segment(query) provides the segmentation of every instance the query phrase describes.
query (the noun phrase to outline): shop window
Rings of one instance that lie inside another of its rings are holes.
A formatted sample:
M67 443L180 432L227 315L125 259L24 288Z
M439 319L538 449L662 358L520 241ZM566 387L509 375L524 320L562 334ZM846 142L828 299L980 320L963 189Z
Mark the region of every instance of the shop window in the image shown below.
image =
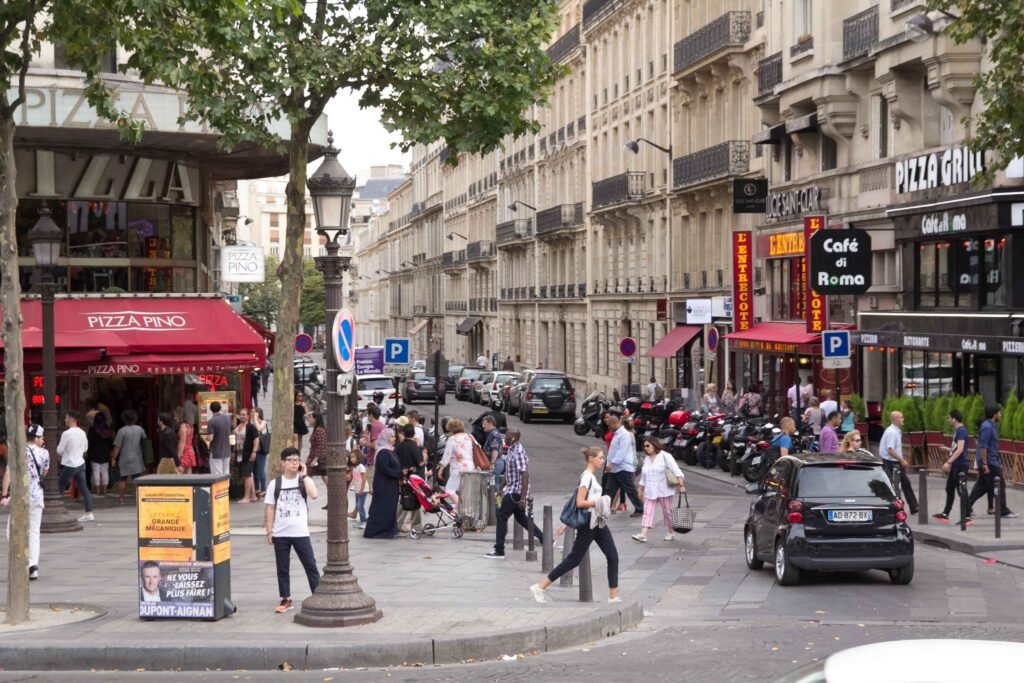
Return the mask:
M131 270L131 292L164 293L176 291L174 287L174 269L163 267L136 267Z
M980 246L979 240L967 239L955 241L922 243L918 245L918 305L922 308L946 308L970 305L972 292L976 290Z
M982 272L984 276L983 289L985 293L985 307L1002 307L1006 305L1006 293L1007 289L1003 275L1009 272L1008 253L1008 242L1006 237L994 237L983 240L984 251Z
M193 293L197 291L196 282L196 272L194 268L174 268L173 275L173 286L175 292L184 293Z
M196 231L195 210L189 207L179 206L173 206L171 210L172 232L172 253L174 259L192 260L196 259Z
M27 237L28 233L40 218L39 211L43 204L43 200L31 199L19 199L15 218L18 252L20 256L32 257L32 249ZM67 204L61 201L57 202L49 201L47 205L51 212L51 217L58 226L66 224L67 218Z
M139 258L153 258L166 259L171 258L171 240L170 207L166 206L150 204L128 204L128 249L130 257Z
M70 292L102 292L113 287L129 291L129 275L128 268L122 267L95 268L91 267L70 267L68 271L68 286Z
M122 258L128 256L126 204L122 202L82 201L72 201L67 203L67 228L69 244L68 255L73 258Z

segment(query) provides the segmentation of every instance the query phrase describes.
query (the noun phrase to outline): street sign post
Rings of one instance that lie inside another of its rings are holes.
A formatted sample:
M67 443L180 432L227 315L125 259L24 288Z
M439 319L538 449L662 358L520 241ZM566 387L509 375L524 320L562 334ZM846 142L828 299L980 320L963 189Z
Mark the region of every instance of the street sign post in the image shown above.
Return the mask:
M627 387L632 387L632 375L635 362L635 356L637 349L636 341L630 337L625 337L620 342L619 350L627 363Z
M313 344L313 340L310 335L303 333L299 333L295 339L295 352L304 354L308 353L312 350Z
M852 367L851 357L850 332L846 330L822 331L822 369L833 369L833 383L836 388L836 399L839 400L841 392L839 377L839 370Z
M354 325L354 319L350 311L342 308L336 315L333 321L331 331L331 342L339 373L351 373L354 369L355 360Z

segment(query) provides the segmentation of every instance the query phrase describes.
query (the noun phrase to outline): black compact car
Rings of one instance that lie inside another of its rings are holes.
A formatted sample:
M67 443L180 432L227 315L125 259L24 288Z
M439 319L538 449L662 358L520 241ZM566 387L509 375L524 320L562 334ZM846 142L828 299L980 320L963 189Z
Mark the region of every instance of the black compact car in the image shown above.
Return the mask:
M774 562L777 582L785 586L798 584L801 570L836 571L885 570L895 584L910 584L914 573L914 543L903 501L896 495L879 459L869 452L830 454L806 453L781 458L773 465L764 479L747 487L747 492L756 494L744 527L745 558L749 568L760 569L765 561Z
M472 385L483 371L479 368L464 366L460 371L454 391L456 399L461 401L466 400L470 400L472 396Z
M426 401L433 402L437 399L442 406L446 403L445 388L444 380L439 381L422 371L415 371L405 378L403 389L403 398L406 403L412 403L416 401Z
M459 376L464 365L458 364L449 364L448 374L446 378L446 390L450 392L455 390Z

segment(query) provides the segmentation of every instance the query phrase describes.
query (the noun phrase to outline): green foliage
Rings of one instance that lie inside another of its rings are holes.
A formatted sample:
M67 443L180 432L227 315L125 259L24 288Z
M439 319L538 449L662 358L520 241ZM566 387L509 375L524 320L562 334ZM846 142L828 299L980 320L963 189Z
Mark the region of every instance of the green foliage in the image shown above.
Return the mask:
M275 324L281 305L282 295L278 271L280 263L276 256L268 255L265 259L265 267L266 277L264 283L240 283L239 292L242 297L242 310L243 314L259 322L265 327L269 329Z
M965 422L970 432L977 434L981 423L984 419L985 414L984 401L980 395L976 394L966 398L964 414Z
M974 81L985 107L964 123L971 129L971 138L967 141L971 150L990 150L1003 160L999 168L1012 158L1024 155L1024 102L1021 97L1020 85L1024 80L1024 61L1019 57L1024 51L1024 4L1018 1L996 2L989 0L929 0L928 9L948 11L959 18L949 23L944 32L959 44L982 40L987 41L984 48L976 42L978 49L986 51L986 71L977 75Z
M1002 427L1001 434L1002 438L1014 440L1021 440L1017 427L1016 419L1021 405L1015 390L1011 390L1003 409Z
M905 433L923 431L925 426L924 417L924 403L922 399L908 396L891 396L884 399L882 421L883 427L888 427L891 422L890 417L891 412L898 411L902 413L905 419L903 429Z
M323 275L316 268L313 258L303 258L303 289L300 308L300 323L308 331L317 326L325 323L325 288Z
M852 393L847 396L853 407L855 415L854 420L856 422L861 422L866 421L867 417L865 402L862 396L856 393Z

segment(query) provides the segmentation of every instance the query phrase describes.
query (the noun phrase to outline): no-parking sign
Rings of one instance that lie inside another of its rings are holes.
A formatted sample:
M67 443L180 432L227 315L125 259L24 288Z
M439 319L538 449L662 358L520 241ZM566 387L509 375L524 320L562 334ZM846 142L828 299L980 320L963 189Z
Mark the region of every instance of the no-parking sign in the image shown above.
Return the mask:
M355 364L354 319L352 313L346 309L342 309L336 315L333 322L331 336L333 348L339 371L343 373L353 372Z
M625 357L631 357L635 355L637 348L636 342L633 338L627 337L621 340L619 348L620 348L620 353Z

